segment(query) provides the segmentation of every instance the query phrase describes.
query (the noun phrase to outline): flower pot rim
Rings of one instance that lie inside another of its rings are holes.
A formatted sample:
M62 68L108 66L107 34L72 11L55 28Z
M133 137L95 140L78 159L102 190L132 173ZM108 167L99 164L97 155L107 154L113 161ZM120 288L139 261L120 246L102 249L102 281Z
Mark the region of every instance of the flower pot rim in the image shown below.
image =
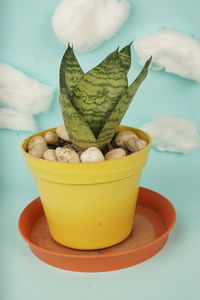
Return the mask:
M95 162L89 162L71 163L67 163L55 161L45 160L46 159L36 157L30 154L25 150L25 146L27 146L29 140L33 137L38 135L42 135L44 133L48 131L55 131L57 127L54 127L39 131L31 135L24 139L20 146L21 150L25 156L30 157L31 157L32 160L44 162L47 164L56 165L60 164L60 163L64 165L73 165L76 169L76 165L77 166L83 165L83 168L90 166L96 166L103 165L108 164L106 165L112 164L116 161L125 161L129 159L130 157L137 156L139 152L140 153L144 152L148 147L149 149L152 143L152 139L150 135L146 132L138 128L130 126L125 125L121 125L118 127L119 131L126 130L131 130L142 133L142 135L147 137L148 138L147 143L147 145L142 149L138 151L131 154L127 155L126 156L111 160L107 160Z
M131 130L147 141L148 144L141 150L139 151L121 158L106 161L90 163L66 163L54 162L32 156L32 155L26 152L27 145L31 137L39 135L43 135L47 131L51 130L50 129L44 130L32 135L25 139L21 145L21 148L25 159L32 174L38 178L48 181L55 182L71 184L92 184L115 181L131 176L134 174L140 173L146 163L151 144L151 137L145 132L139 129L131 127L125 126L119 126L119 131L126 130ZM55 130L56 127L51 129Z

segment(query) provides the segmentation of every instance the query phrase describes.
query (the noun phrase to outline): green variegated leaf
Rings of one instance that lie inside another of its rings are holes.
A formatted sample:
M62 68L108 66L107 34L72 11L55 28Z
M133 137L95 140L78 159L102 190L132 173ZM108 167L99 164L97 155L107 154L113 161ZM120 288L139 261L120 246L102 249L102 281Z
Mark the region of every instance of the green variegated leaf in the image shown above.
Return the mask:
M90 128L83 119L82 117L76 110L71 103L71 97L66 87L65 92L65 94L61 93L60 96L60 103L62 111L65 126L70 137L70 139L73 144L77 149L81 151L86 149L90 147L97 147L97 144L96 139L93 133Z
M109 117L120 98L122 94L124 94L128 87L126 72L120 58L118 51L114 51L108 56L96 67L91 70L82 77L74 91L73 99L72 102L75 108L77 109L91 129L96 137L98 136L106 121L108 117Z
M132 99L135 95L140 85L145 79L148 73L148 69L151 63L152 57L150 57L146 62L141 72L140 73L133 82L128 88L128 95L131 99L132 101Z
M148 68L151 62L151 57L145 64L141 72L130 86L128 89L127 93L124 94L119 101L116 106L112 113L106 122L104 126L97 139L97 142L100 148L102 148L111 140L115 133L118 127L128 108L141 83L143 82L146 77L148 73Z
M60 85L61 89L67 85L71 95L72 95L75 88L82 77L83 77L84 73L81 68L73 52L73 50L69 45L67 49L65 52L61 62L60 71Z
M133 43L129 44L129 45L124 47L123 49L119 51L119 55L123 65L126 72L127 74L129 70L131 65L131 44Z
M79 150L84 150L92 146L102 148L111 141L123 117L140 85L147 75L151 59L147 61L141 72L132 84L128 88L127 76L131 63L131 54L130 49L131 45L128 45L118 52L118 50L113 52L109 55L96 67L84 74L75 56L71 47L68 47L62 59L60 70L60 89L61 91L60 100L65 126L68 132L73 145Z

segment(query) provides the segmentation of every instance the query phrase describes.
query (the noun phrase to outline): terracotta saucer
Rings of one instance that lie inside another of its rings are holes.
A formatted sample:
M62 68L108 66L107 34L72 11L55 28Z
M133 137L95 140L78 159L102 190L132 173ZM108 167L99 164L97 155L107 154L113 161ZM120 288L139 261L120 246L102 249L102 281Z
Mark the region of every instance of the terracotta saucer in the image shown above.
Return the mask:
M124 268L135 265L144 261L153 256L161 250L167 241L170 232L175 224L176 216L175 208L165 197L153 191L146 188L140 187L139 191L136 211L136 215L134 221L133 231L126 240L114 246L107 248L94 251L90 251L76 250L62 246L53 240L49 232L43 209L41 203L40 198L35 199L22 212L19 219L19 230L23 238L29 245L32 252L41 260L50 265L67 270L83 272L95 272L110 271Z

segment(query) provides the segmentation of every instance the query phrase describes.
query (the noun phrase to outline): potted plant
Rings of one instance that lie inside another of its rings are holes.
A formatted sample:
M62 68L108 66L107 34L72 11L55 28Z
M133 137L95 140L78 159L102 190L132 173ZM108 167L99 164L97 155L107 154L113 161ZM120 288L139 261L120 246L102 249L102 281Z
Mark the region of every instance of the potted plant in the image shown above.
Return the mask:
M62 59L60 69L60 103L65 125L43 131L29 137L22 143L22 150L29 168L35 177L37 185L51 235L60 244L77 249L98 249L108 247L117 244L126 238L132 230L134 213L142 169L147 160L151 141L149 135L138 129L119 125L138 88L147 75L151 59L147 61L142 70L132 84L128 86L127 76L131 63L131 44L119 51L118 49L110 54L97 66L85 74L77 61L72 48L68 47Z

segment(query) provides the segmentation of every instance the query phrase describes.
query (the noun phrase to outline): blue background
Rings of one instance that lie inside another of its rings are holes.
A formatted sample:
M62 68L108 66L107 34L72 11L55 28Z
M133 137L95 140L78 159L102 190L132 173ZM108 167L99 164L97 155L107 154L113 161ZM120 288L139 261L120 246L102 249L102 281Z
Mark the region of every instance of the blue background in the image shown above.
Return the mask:
M165 195L173 204L177 211L177 223L165 248L157 255L144 263L130 268L112 272L95 274L70 272L54 268L43 263L34 256L19 235L17 225L19 215L24 207L38 195L32 176L28 171L19 148L22 140L31 133L6 130L0 130L0 178L1 182L0 223L1 254L0 259L0 299L4 300L63 299L83 300L98 299L135 299L139 300L150 299L158 300L179 299L197 299L200 295L199 289L200 281L199 270L200 236L199 232L200 222L199 180L200 176L200 148L186 155L159 152L152 148L148 163L143 172L141 184ZM49 85L55 86L56 90L52 104L48 112L37 117L39 131L62 123L61 113L58 104L58 73L60 61L66 47L58 41L53 32L51 25L51 17L59 1L55 0L6 0L0 2L0 61L10 64L27 74ZM136 1L131 0L132 6L129 19L115 36L93 51L77 54L83 68L87 70L95 65L119 45L124 46L137 36L150 33L162 27L171 27L193 36L200 41L200 21L199 17L200 5L199 0L172 0L164 1L156 0L148 1L144 0ZM173 115L193 119L200 127L200 84L168 73L150 71L148 78L140 89L122 123L137 127L159 114ZM129 75L131 81L140 70L137 58L133 52L133 66Z

